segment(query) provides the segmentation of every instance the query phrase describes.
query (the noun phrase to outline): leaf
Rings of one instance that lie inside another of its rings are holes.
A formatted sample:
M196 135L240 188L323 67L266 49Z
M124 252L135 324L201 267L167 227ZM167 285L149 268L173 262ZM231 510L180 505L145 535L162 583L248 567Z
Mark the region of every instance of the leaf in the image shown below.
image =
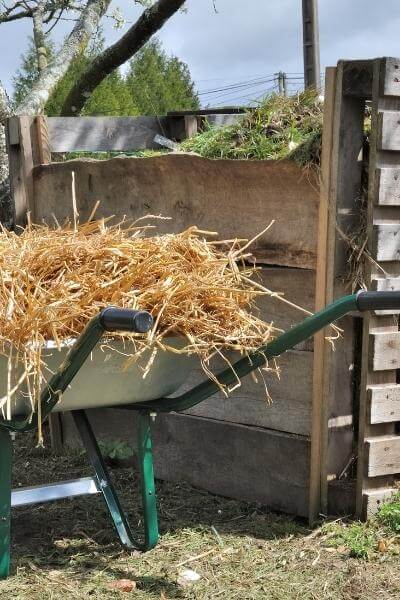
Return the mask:
M127 592L127 593L131 592L136 589L136 583L134 580L126 579L121 579L111 582L107 585L108 589L113 590L118 590L122 592Z
M388 544L386 540L380 539L378 542L378 551L382 553L384 553L386 552L388 548Z

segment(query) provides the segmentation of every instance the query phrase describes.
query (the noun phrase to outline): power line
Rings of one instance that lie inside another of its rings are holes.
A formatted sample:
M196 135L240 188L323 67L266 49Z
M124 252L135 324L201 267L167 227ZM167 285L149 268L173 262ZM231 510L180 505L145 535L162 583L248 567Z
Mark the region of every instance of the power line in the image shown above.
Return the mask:
M211 94L230 89L234 89L244 87L258 82L267 83L274 80L275 78L274 74L270 74L263 77L257 78L239 82L225 86L221 86L220 88L216 88L208 90L205 90L198 92L198 95L206 95Z

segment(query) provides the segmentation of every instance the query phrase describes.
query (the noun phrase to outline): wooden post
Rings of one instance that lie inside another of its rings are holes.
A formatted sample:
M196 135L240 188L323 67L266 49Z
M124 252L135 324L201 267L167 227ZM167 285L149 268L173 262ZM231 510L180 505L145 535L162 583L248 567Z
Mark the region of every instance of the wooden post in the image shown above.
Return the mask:
M32 177L33 162L31 138L31 130L32 118L25 116L20 117L10 117L6 123L6 130L7 148L9 159L10 186L14 204L14 226L18 227L22 227L26 225L28 212L34 213Z
M364 315L362 359L358 456L357 509L358 516L364 518L376 511L380 504L390 497L392 492L393 475L400 473L400 436L395 434L395 422L399 420L398 400L400 393L400 387L397 383L397 370L400 366L400 336L398 322L399 311L377 311L373 314ZM375 262L369 264L366 276L368 287L372 289L400 289L400 153L400 139L398 135L400 118L400 85L399 81L400 59L383 58L374 61L373 70L372 103L369 170L368 210L367 221L368 248Z
M341 61L336 70L327 69L321 173L322 177L319 225L316 289L316 306L317 310L346 293L348 246L342 235L354 230L358 219L356 201L360 194L362 163L360 159L363 143L363 128L365 100L362 96L348 96L345 92L348 63ZM335 480L351 458L353 451L353 384L355 339L353 318L349 316L340 321L339 326L344 330L342 338L335 341L336 351L326 337L333 334L329 328L316 336L315 345L310 492L310 521L314 520L320 510L327 515L328 507L328 480Z

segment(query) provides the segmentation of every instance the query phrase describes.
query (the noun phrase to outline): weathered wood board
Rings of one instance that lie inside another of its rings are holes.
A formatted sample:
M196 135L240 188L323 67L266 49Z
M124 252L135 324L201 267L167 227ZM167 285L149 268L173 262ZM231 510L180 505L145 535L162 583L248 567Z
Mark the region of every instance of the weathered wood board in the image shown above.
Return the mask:
M378 182L376 192L376 203L383 206L400 206L400 169L387 167L378 169L376 175Z
M273 372L264 372L263 376L270 400L268 400L261 375L256 372L257 382L250 376L242 380L240 387L235 389L229 397L225 397L222 393L216 394L190 410L189 414L210 418L217 420L268 428L304 435L310 435L311 408L312 402L312 382L313 352L305 351L291 351L276 360L280 371L280 378ZM207 379L200 367L190 375L188 384L183 385L182 392L190 389L195 385ZM221 370L227 366L218 361Z
M384 435L366 439L368 462L367 472L369 477L375 477L384 475L388 475L400 473L400 436L392 435Z
M366 518L369 518L376 514L383 504L387 503L393 498L393 494L396 492L396 488L384 487L382 488L371 489L365 491L363 497L363 509L365 513Z
M377 261L383 261L381 262L400 260L400 224L379 224L374 227L374 254Z
M384 385L379 385L371 386L368 391L369 413L368 411L370 424L388 423L396 421L400 421L400 385L396 384L388 384Z
M308 510L308 491L310 442L308 438L269 430L179 414L169 414L157 416L153 429L155 472L157 478L173 481L184 481L217 494L239 499L258 502L271 508L306 517ZM135 439L134 414L119 410L106 409L88 412L94 430L100 438L116 439L109 433L119 430L119 438L133 443ZM70 415L63 416L64 426L64 438L67 444L76 446L76 432Z
M301 350L291 351L278 358L276 363L280 371L280 378L273 372L262 372L271 401L269 404L261 375L256 372L257 382L250 375L242 381L240 387L235 389L228 398L221 393L214 396L190 410L190 414L231 422L262 427L310 436L311 422L313 355L313 339L300 344ZM314 302L314 287L315 273L309 270L286 268L265 268L259 272L260 283L276 292L283 292L286 299L308 310L312 310ZM276 298L262 295L257 301L261 318L273 322L276 327L286 330L305 317L302 312ZM205 375L200 366L191 375L179 393L188 390L205 379ZM213 362L213 373L225 369L227 365L220 359ZM271 362L271 369L276 366Z
M87 151L91 152L122 151L132 151L152 148L157 149L161 147L153 140L156 135L168 136L168 121L166 117L151 117L141 116L139 117L52 117L47 119L48 125L51 152L60 152Z
M316 261L316 239L318 196L318 184L315 174L303 170L291 161L245 161L211 160L185 154L173 154L146 159L117 158L106 161L77 160L35 167L33 174L36 211L34 218L37 222L50 221L53 212L59 221L71 216L71 171L75 172L78 211L82 222L88 218L96 202L101 202L96 216L115 214L118 220L125 216L136 219L147 214L171 217L171 221L158 221L157 230L161 233L181 231L196 224L200 228L218 232L220 239L252 238L261 232L271 221L276 220L269 230L254 243L253 249L258 261L265 263L314 269Z
M391 370L400 368L400 332L384 332L371 335L373 344L372 349L373 354L372 361L373 370L376 371Z
M398 110L387 110L378 114L378 142L380 146L380 150L389 151L400 151L400 122Z

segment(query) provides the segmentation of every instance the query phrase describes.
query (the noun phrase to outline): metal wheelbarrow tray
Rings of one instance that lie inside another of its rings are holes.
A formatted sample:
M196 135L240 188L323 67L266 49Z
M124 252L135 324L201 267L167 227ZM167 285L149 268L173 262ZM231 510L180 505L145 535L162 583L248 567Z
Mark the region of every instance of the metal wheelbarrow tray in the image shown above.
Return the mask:
M156 413L187 410L219 391L218 385L209 379L176 398L149 398L149 390L144 387L142 396L138 388L127 404L113 407L138 411L138 454L142 486L142 497L144 532L143 541L139 542L132 532L113 486L93 432L83 407L105 405L97 401L88 401L87 394L80 401L72 396L69 401L59 403L60 395L66 390L106 331L111 332L121 331L146 332L152 327L152 318L148 313L111 307L103 310L98 316L91 320L41 394L41 418L43 422L53 410L70 410L94 471L94 477L16 490L11 490L12 456L12 439L14 434L36 429L38 424L38 412L31 417L21 415L0 422L0 578L8 577L10 566L10 541L11 507L87 494L102 493L121 542L128 549L149 550L155 546L159 538L150 425L152 416ZM231 385L254 370L264 365L266 360L280 355L347 313L355 311L394 309L400 308L400 292L363 292L343 297L284 333L270 343L233 364L235 373L229 368L216 375L222 385ZM167 385L152 389L170 394L177 388L186 374L190 371L189 364L183 361L181 365L174 364L175 373ZM170 367L167 362L161 379L165 379L170 372ZM99 387L92 390L95 399L99 393ZM24 400L15 406L24 408ZM90 371L90 360L84 368Z

